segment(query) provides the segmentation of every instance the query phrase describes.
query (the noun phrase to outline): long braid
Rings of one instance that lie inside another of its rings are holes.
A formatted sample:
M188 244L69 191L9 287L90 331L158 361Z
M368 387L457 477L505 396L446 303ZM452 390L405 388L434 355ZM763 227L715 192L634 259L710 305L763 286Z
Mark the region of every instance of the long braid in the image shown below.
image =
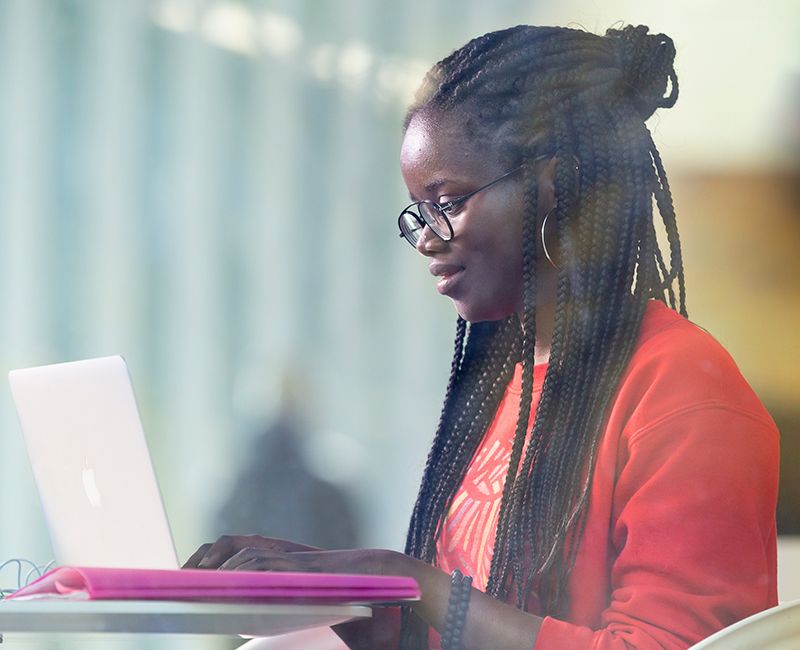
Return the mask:
M407 545L407 552L417 558L433 561L434 535L439 519L435 506L440 504L440 494L444 488L455 480L451 458L454 449L459 443L464 434L453 435L463 430L465 422L470 422L476 417L486 389L492 382L486 379L491 374L495 375L495 382L500 381L496 358L492 363L492 344L496 338L497 326L493 323L481 323L470 326L461 371L464 378L453 387L454 397L452 407L444 409L449 413L442 419L442 430L436 445L440 450L431 461L430 466L426 468L415 508L421 512L416 525L419 530L410 530Z
M678 310L684 317L688 317L685 304L686 300L685 282L679 236L678 232L675 212L669 185L660 155L648 131L650 151L657 174L657 184L655 194L660 213L664 222L670 247L670 279L677 277L679 290L679 301Z
M441 482L433 496L435 512L441 512L454 495L461 483L467 466L479 444L492 418L513 370L512 354L509 349L509 330L516 331L516 324L510 319L498 332L489 351L490 359L488 366L491 370L481 376L476 393L482 397L476 401L476 408L469 419L464 435L458 437L450 436L447 453L443 454L443 461L447 466L452 480ZM435 545L444 517L439 517L433 522L432 535L428 537L423 559L433 558L435 554Z
M575 314L568 366L570 380L564 400L565 406L552 413L547 413L548 424L555 432L569 427L573 430L572 435L553 438L553 453L541 461L538 469L539 479L531 488L551 494L559 484L575 485L569 476L569 457L584 446L582 438L586 430L586 418L589 413L585 405L588 392L579 388L593 384L592 373L597 364L597 358L603 343L586 347L586 342L599 337L594 333L599 306L593 300L602 284L604 274L590 271L593 267L597 248L606 249L610 240L604 230L601 215L608 211L608 193L594 192L590 200L584 202L586 212L578 224L577 247L574 257L576 270L583 267L586 271L576 273L588 281L575 283L575 294L578 299L571 307L582 303L587 307ZM541 529L542 545L551 540L549 547L543 547L533 569L537 574L547 571L555 559L565 534L564 525L553 513L553 502L542 502L536 514L546 523ZM591 116L584 124L579 126L578 133L585 132L583 138L590 148L603 153L603 144L595 141L596 116ZM588 168L585 180L589 186L606 184L608 171L603 164Z
M593 336L599 343L593 347L586 364L593 369L593 376L587 379L599 389L589 393L590 399L580 406L584 417L576 423L575 437L571 437L573 448L588 448L588 458L585 469L574 465L565 478L561 471L564 465L564 457L560 457L559 470L555 478L580 487L576 494L571 516L577 529L569 536L565 556L565 561L558 566L557 572L566 577L573 566L586 515L586 504L594 466L593 461L599 439L586 434L599 427L603 411L597 407L606 404L611 395L607 391L616 387L616 380L628 357L628 351L619 347L620 336L625 334L627 328L617 326L616 319L623 320L629 301L624 293L612 290L622 282L624 286L630 286L637 256L636 248L630 244L636 240L637 225L640 219L625 219L622 231L616 231L608 224L602 246L607 257L616 238L617 253L616 257L620 262L616 267L604 269L602 281L606 286L602 293L610 297L603 312L595 312L603 317L594 319ZM633 158L630 151L630 141L623 142L613 160L622 160L622 169L619 173L626 175L628 183L635 187L642 187L636 168L625 164ZM564 579L552 580L554 590L550 597L551 605L556 608L564 588ZM631 197L632 204L628 212L634 216L647 212L639 197L635 193ZM613 197L613 191L608 193L612 204L620 205ZM631 342L635 339L628 337Z
M509 464L501 498L487 592L504 601L514 587L518 607L526 608L532 591L538 594L540 614L559 614L567 605L567 585L585 526L592 477L604 416L635 346L648 299L668 296L670 305L685 315L685 282L674 208L663 164L644 122L659 107L673 106L679 89L672 63L675 54L671 39L640 26L608 31L605 38L570 29L520 26L479 37L440 62L429 72L406 118L406 127L419 111L470 116L470 135L499 147L500 154L528 162L543 154L556 158L554 228L559 252L554 323L549 362L537 408L531 424L536 335L538 200L533 164L526 165L522 243L523 269L523 307L520 319L459 326L445 400L409 528L406 552L435 564L436 544L453 500L488 427L518 360L522 362L522 393ZM424 647L426 633L419 619L403 626L403 648ZM669 269L659 247L653 223L653 198L666 228L669 247ZM678 280L677 301L671 286Z
M532 436L532 442L527 451L521 472L525 477L530 474L547 442L546 434L554 429L552 421L552 396L559 392L568 403L574 398L575 384L556 389L558 375L574 375L574 355L563 354L565 333L572 325L573 320L567 310L568 303L567 298L570 285L566 269L562 268L558 279L556 324L553 335L551 358L561 360L560 365L551 364L545 382L547 386L539 406ZM579 168L572 169L571 164L557 165L555 183L559 199L554 211L557 241L565 241L564 232L567 219L572 210L579 191L578 185L580 181ZM523 495L521 508L523 520L517 534L531 541L531 552L541 556L545 536L534 524L542 519L541 503L537 503L532 494L537 488L534 481L530 481ZM570 128L563 116L556 121L553 129L556 143L556 154L559 160L573 161L571 152L573 145L570 136ZM532 569L519 583L524 597L524 602L520 604L518 590L518 604L526 608L536 570ZM564 256L574 256L574 250L565 247Z
M526 183L525 204L525 218L523 222L523 293L522 392L519 412L505 484L509 488L503 490L498 521L494 555L492 559L493 564L505 563L504 573L509 562L513 562L513 573L516 577L521 571L521 555L515 538L508 539L509 523L515 519L519 492L524 482L517 480L518 467L526 440L532 399L533 375L536 329L535 316L536 282L535 272L536 264L536 215L538 200L535 178ZM529 165L526 169L529 178L536 171Z
M457 323L453 357L443 405L433 443L426 462L424 472L425 476L430 472L438 459L445 438L446 424L453 392L464 354L464 343L466 332L466 321L458 316ZM423 504L427 501L427 497L417 500L414 508L409 526L406 548L406 553L411 553L420 544L418 522L420 518Z
M455 419L453 428L443 430L442 436L445 440L440 455L426 467L415 510L420 512L416 524L419 531L409 530L406 552L415 557L434 563L435 545L443 518L444 508L460 485L468 463L496 409L503 391L510 378L517 357L516 340L519 327L514 317L500 323L471 325L461 371L465 373L465 384L471 378L475 379L469 391L461 391L461 401L456 390L451 391L455 397L452 407L444 410L461 414ZM400 648L413 648L424 647L427 637L427 628L419 618L404 610ZM448 421L449 414L443 420Z

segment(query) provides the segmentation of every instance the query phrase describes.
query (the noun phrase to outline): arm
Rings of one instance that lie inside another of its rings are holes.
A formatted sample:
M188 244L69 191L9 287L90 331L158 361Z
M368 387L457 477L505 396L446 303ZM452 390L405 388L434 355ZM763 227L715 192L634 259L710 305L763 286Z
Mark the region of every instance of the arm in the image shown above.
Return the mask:
M473 587L462 637L462 647L466 650L483 650L490 648L497 650L529 650L533 648L541 621L539 617L523 612L512 606L501 602ZM361 552L366 554L363 561L352 569L373 565L374 571L390 575L406 575L414 578L420 586L421 599L412 605L412 610L440 633L444 630L450 593L450 575L428 564L397 552L380 550L370 550ZM369 636L365 638L355 639L348 635L348 629L336 630L349 647L356 649L382 647L393 647L385 641L396 642L400 616L395 608L385 622L391 627L381 626L380 633L390 632L389 636ZM333 565L341 566L338 560ZM322 566L327 564L323 559Z
M421 599L411 605L415 612L438 631L444 630L450 591L450 575L428 564L395 551L372 549L335 551L303 550L309 548L277 540L252 536L242 537L225 536L214 544L203 545L184 566L225 570L267 570L397 575L413 577L420 586ZM462 639L464 650L528 650L533 648L541 619L495 599L473 588ZM391 647L398 637L399 617L397 608L376 609L374 619L344 624L333 628L351 648Z
M625 459L616 478L610 536L616 555L610 569L610 600L595 630L547 617L543 623L536 650L563 648L610 650L663 648L670 649L686 648L731 623L775 604L775 541L774 514L778 473L777 433L769 422L725 405L699 404L630 434Z
M626 457L616 480L610 535L616 553L610 568L610 598L595 629L551 618L539 619L473 590L464 635L464 648L534 648L538 650L639 650L684 649L737 620L776 604L774 512L778 469L777 432L770 421L727 405L702 404L687 408L631 435ZM449 597L449 576L432 567L398 554L389 558L385 571L414 576L422 588L423 598L415 608L419 616L441 631ZM571 588L577 594L587 587L577 577Z

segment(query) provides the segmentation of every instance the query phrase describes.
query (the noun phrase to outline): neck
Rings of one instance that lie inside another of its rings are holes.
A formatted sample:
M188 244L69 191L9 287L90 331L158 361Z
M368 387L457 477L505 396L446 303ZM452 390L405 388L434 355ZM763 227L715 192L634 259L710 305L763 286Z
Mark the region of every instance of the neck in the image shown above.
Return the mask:
M545 364L549 361L554 323L554 310L552 304L537 306L536 321L536 337L534 347L534 365ZM522 316L520 313L520 322L522 322Z
M537 289L536 314L535 313L536 327L534 353L534 364L541 364L549 362L555 320L556 284L555 274L543 274L540 277L539 285ZM520 311L519 316L521 323L523 320L523 315Z
M534 349L534 363L538 365L549 361L554 323L554 306L551 302L543 305L537 305L536 320L536 337Z

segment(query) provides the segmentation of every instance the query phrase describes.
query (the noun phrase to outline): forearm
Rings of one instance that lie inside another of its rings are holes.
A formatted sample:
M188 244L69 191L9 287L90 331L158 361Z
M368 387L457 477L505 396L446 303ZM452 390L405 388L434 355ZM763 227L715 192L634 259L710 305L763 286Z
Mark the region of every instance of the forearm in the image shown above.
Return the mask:
M477 589L472 588L470 601L462 637L462 647L466 650L484 650L489 647L498 650L532 650L542 619L499 601ZM451 579L448 574L427 564L400 554L395 554L384 561L384 572L389 573L394 572L401 575L409 575L417 580L421 591L421 599L412 606L417 615L440 632L444 629L447 615Z
M450 592L450 575L428 564L395 551L369 549L334 551L305 550L288 552L274 551L276 545L285 546L286 542L266 539L226 538L211 547L198 550L191 565L226 570L258 570L299 571L409 576L419 583L421 599L409 605L428 624L440 632L445 628ZM476 589L472 589L462 638L464 650L532 650L542 620L490 597ZM395 647L399 636L399 617L396 608L384 609L376 608L372 620L352 622L335 627L337 633L352 649ZM233 549L229 549L231 540L237 541Z
M372 612L372 618L358 620L334 626L331 628L351 650L374 650L378 648L385 648L390 649L397 648L399 641L400 619L400 609L396 607L385 608L375 607Z

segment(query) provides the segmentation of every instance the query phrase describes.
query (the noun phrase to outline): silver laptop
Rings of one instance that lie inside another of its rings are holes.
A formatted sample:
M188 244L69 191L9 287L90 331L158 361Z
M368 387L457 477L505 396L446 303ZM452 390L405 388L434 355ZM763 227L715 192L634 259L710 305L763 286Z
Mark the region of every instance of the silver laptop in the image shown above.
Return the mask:
M134 568L178 568L179 564L144 435L127 367L122 357L115 356L18 370L9 373L9 380L58 564L62 565Z

